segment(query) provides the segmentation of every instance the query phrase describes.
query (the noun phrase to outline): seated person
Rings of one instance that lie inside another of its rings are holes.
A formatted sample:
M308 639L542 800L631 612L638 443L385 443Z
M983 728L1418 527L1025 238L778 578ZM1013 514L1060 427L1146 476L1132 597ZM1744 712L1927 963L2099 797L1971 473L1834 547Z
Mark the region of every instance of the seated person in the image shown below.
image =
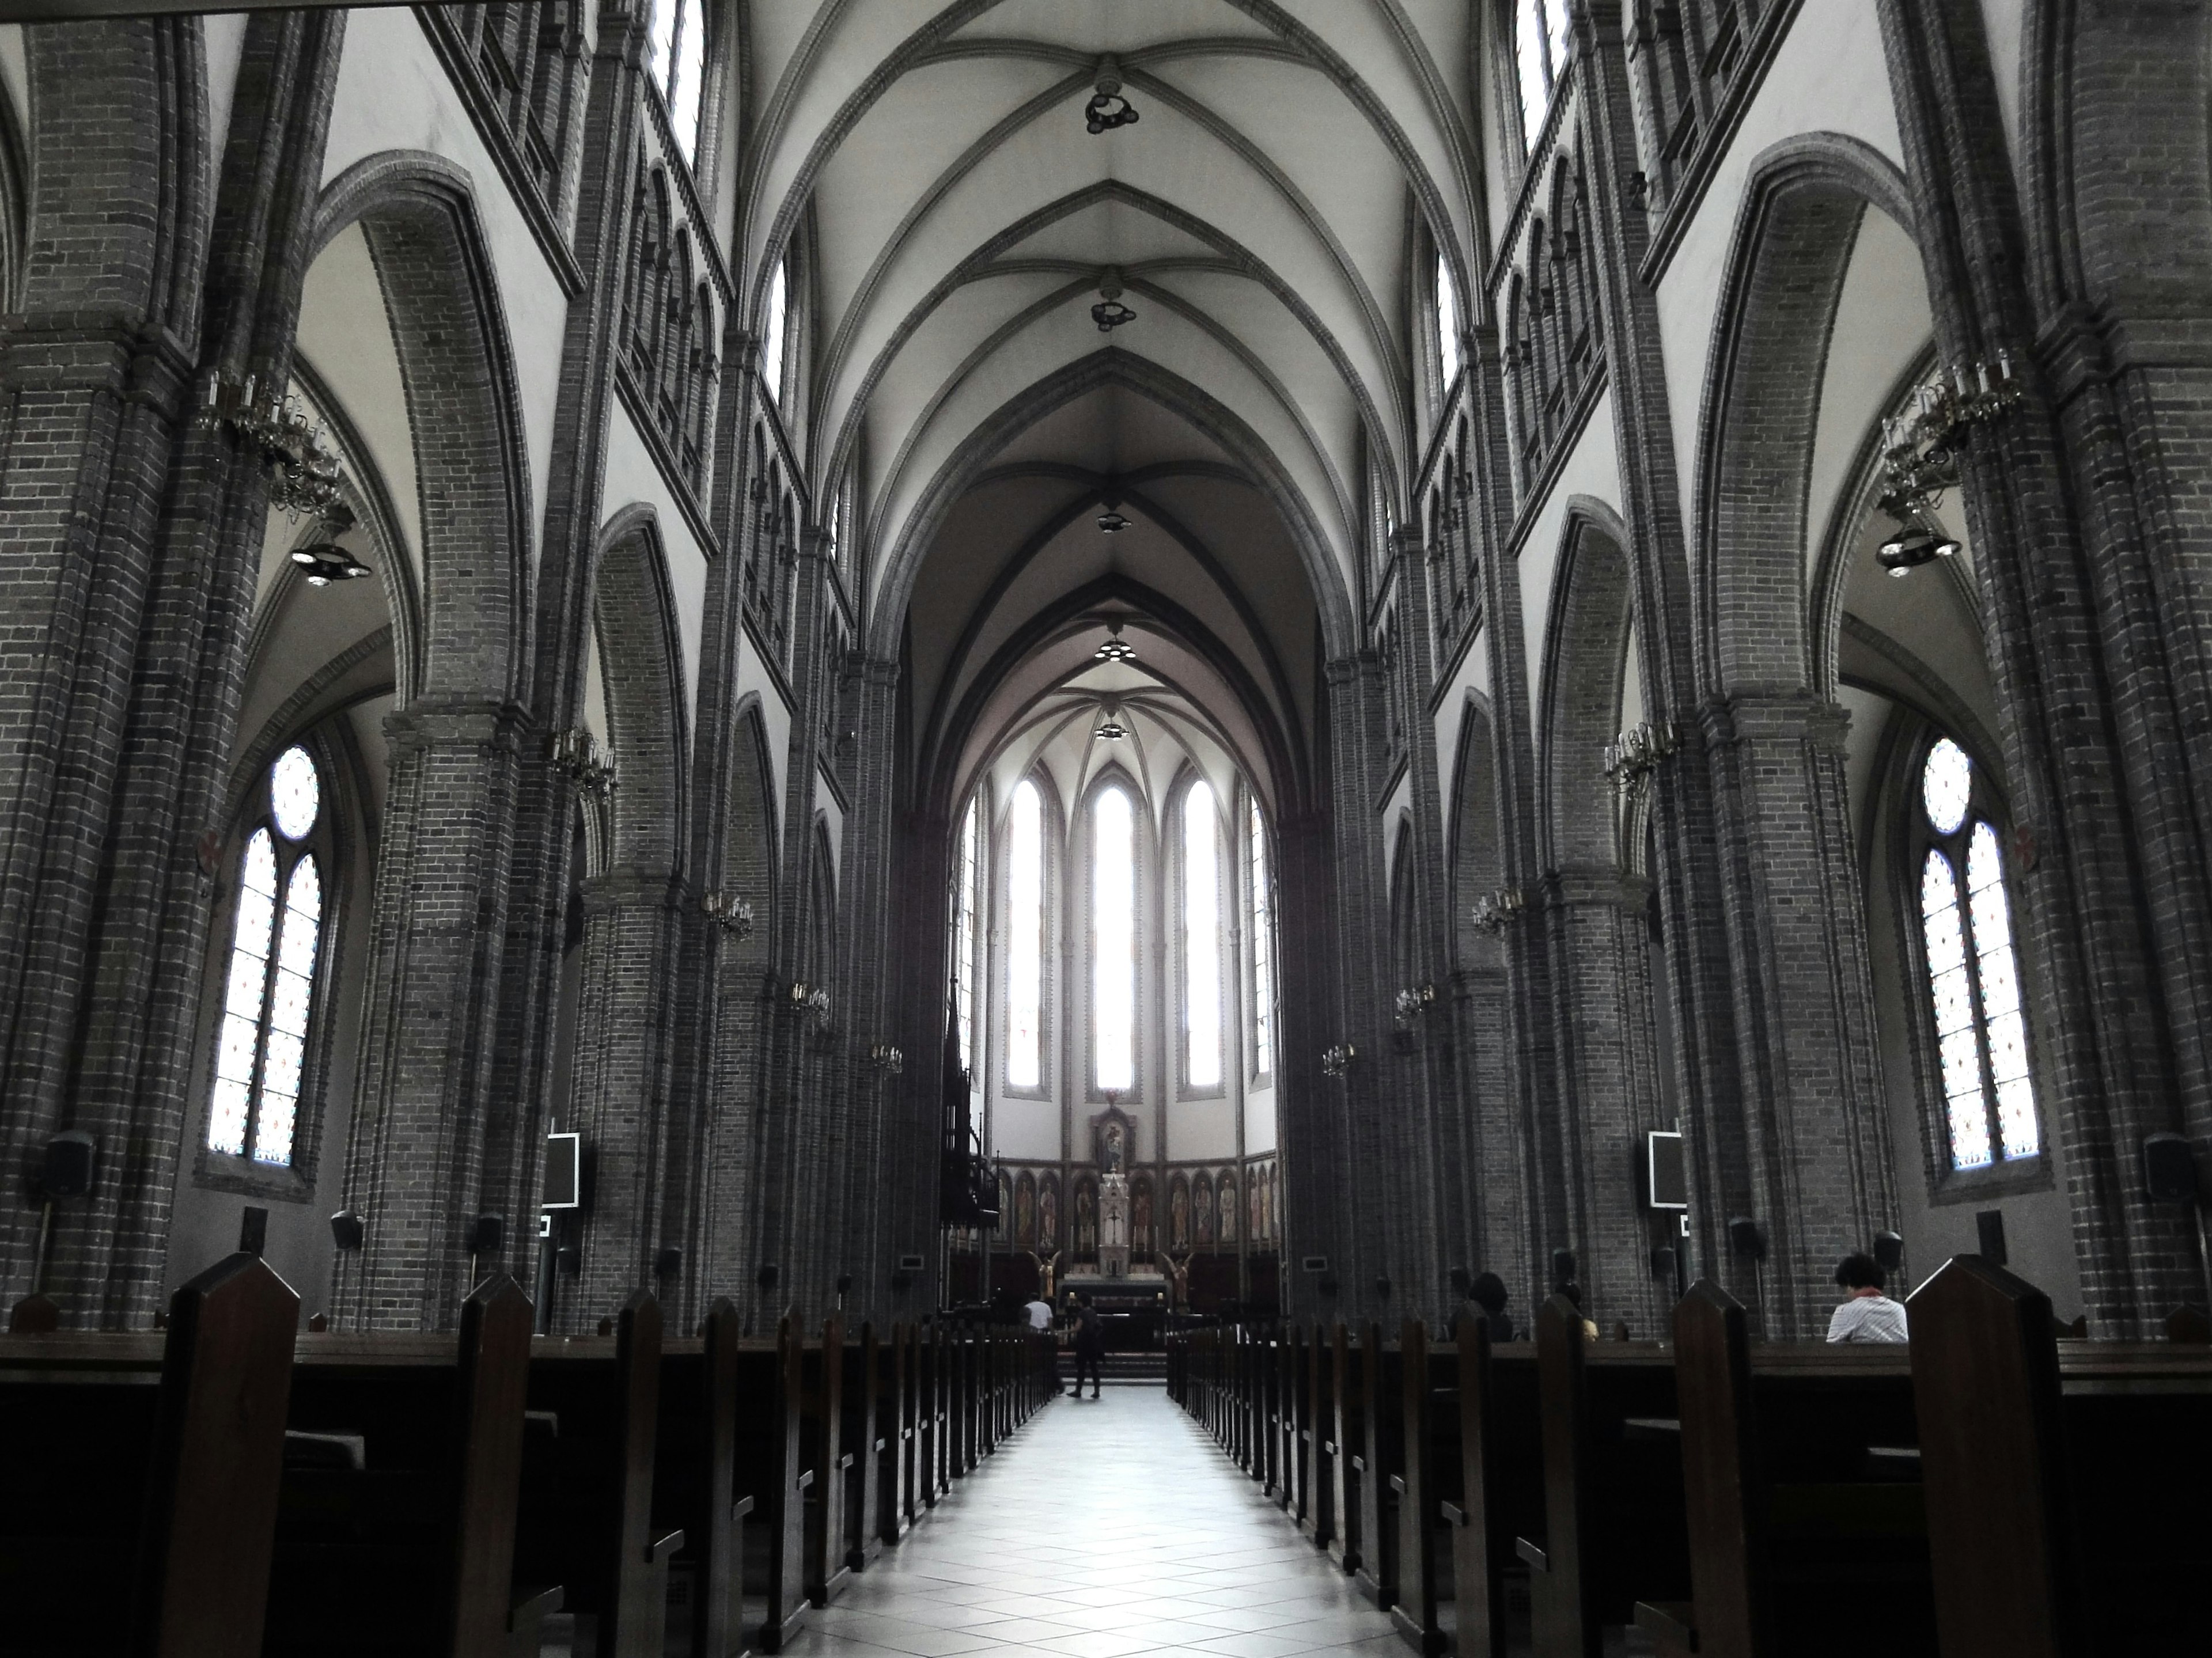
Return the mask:
M1836 1270L1835 1281L1847 1291L1848 1297L1833 1313L1826 1337L1829 1343L1903 1343L1908 1340L1905 1308L1884 1295L1884 1274L1874 1258L1861 1252L1844 1256Z
M1515 1339L1514 1326L1507 1309L1507 1290L1498 1274L1485 1271L1474 1277L1469 1288L1468 1297L1480 1311L1492 1343Z

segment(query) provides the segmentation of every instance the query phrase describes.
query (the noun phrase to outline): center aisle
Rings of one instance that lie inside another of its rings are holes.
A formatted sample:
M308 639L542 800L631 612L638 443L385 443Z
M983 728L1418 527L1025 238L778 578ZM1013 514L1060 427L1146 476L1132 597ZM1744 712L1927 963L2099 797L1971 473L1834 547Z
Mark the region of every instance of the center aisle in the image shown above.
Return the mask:
M810 1628L787 1650L799 1658L1044 1655L1062 1658L1122 1658L1154 1652L1212 1653L1237 1658L1353 1653L1388 1658L1412 1651L1380 1613L1158 1387L1116 1387L1100 1400L1055 1399L957 1487L904 1543L885 1553L830 1607L810 1613Z

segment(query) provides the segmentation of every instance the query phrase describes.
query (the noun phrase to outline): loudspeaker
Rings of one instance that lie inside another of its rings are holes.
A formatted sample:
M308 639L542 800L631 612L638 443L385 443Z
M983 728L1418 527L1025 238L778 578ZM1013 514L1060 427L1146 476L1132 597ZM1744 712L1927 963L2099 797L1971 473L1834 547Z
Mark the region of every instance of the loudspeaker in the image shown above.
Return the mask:
M842 1273L836 1281L836 1292L841 1296L849 1292L853 1284L853 1276L849 1273Z
M242 1212L239 1250L260 1256L264 1251L269 1211L264 1207L248 1206Z
M1391 1280L1388 1277L1379 1276L1374 1280L1374 1289L1378 1299L1387 1301L1390 1297L1392 1287Z
M365 1238L365 1219L359 1212L343 1210L331 1216L329 1222L335 1246L339 1251L354 1251L362 1248Z
M653 1271L656 1277L663 1279L676 1276L681 1271L683 1253L680 1248L671 1246L663 1248L657 1252L653 1264Z
M1663 1279L1671 1284L1675 1278L1677 1267L1677 1253L1673 1248L1662 1246L1653 1248L1650 1254L1650 1274L1656 1278Z
M504 1247L504 1217L495 1212L478 1215L473 1222L469 1239L469 1253L473 1256L498 1255Z
M57 1134L46 1144L40 1183L42 1196L55 1199L81 1197L88 1193L92 1184L95 1142L90 1133L71 1129Z
M1728 1221L1728 1230L1731 1253L1738 1257L1761 1262L1765 1259L1768 1246L1762 1230L1755 1221L1747 1217L1734 1217Z
M1991 1264L2001 1266L2007 1265L2008 1260L2002 1212L1998 1210L1977 1212L1976 1219L1979 1254Z
M763 1263L757 1271L755 1280L757 1287L764 1292L774 1290L779 1281L780 1269L775 1262Z
M1456 1299L1465 1300L1470 1292L1473 1277L1469 1270L1463 1266L1455 1266L1449 1270L1449 1280Z
M1570 1249L1560 1248L1552 1251L1552 1290L1555 1294L1576 1279L1578 1263L1575 1253Z
M1875 1234L1873 1252L1877 1265L1887 1273L1901 1269L1904 1254L1904 1241L1901 1235L1893 1230L1885 1230Z
M2145 1194L2154 1202L2189 1203L2197 1200L2199 1191L2193 1148L2183 1135L2162 1132L2145 1138L2142 1148Z

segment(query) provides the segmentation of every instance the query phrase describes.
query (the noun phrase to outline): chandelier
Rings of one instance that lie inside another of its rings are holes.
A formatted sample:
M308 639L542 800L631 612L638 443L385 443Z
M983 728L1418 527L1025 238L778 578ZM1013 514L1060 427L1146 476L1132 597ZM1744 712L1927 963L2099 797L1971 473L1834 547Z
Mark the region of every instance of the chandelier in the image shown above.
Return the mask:
M1135 659L1137 653L1133 647L1121 638L1122 623L1117 619L1108 623L1109 636L1094 653L1094 660L1117 664L1126 664Z
M705 913L725 932L741 940L750 937L755 928L755 914L750 901L741 897L734 897L720 890L703 894L702 903Z
M319 587L326 586L333 580L358 579L372 575L372 569L336 543L325 541L304 544L293 550L289 557L301 570L309 586Z
M1948 385L1941 373L1915 389L1907 414L1884 418L1881 457L1881 494L1876 504L1899 527L1877 550L1877 562L1894 577L1959 550L1960 543L1945 531L1935 512L1943 493L1958 483L1961 435L1967 428L1996 420L2018 405L2026 393L2014 376L2008 354L2000 351L1994 378L1988 362L1976 361L1971 374L1963 366L1952 368Z
M1603 771L1615 792L1634 799L1643 793L1660 762L1677 751L1679 741L1675 728L1669 723L1653 724L1646 722L1623 732L1604 750Z
M270 505L295 519L307 513L322 514L342 506L343 471L337 459L323 446L323 428L319 421L311 425L304 410L290 398L257 398L257 379L250 375L241 386L220 374L209 380L205 402L197 419L204 427L227 426L243 444L258 452L267 480Z
M1117 60L1110 56L1102 58L1094 84L1094 94L1085 106L1086 131L1094 136L1138 122L1139 116L1123 93Z
M1128 728L1120 722L1116 711L1109 707L1104 713L1093 735L1097 739L1106 741L1121 741L1129 735Z
M1096 521L1099 529L1103 532L1109 534L1117 533L1129 526L1130 520L1115 510L1109 508L1099 515Z
M575 783L585 794L602 799L617 786L614 766L599 756L596 738L587 728L574 727L560 733L553 742L552 757L556 768Z
M1523 896L1517 887L1503 889L1478 897L1472 907L1472 917L1477 927L1493 935L1501 934L1523 911L1525 905Z

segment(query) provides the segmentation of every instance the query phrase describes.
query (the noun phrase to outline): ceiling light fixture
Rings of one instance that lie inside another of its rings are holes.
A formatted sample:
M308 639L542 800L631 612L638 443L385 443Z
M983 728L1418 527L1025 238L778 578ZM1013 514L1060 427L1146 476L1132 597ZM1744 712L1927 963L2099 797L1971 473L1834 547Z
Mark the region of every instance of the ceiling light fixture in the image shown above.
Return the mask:
M1099 529L1103 532L1109 534L1117 533L1129 526L1130 520L1115 510L1110 508L1098 515L1096 521Z
M1105 711L1094 733L1097 739L1106 741L1121 741L1129 735L1128 729L1120 722L1116 711L1109 707Z
M1954 556L1961 548L1959 540L1950 537L1932 512L1924 510L1911 513L1876 550L1877 563L1892 576L1900 578L1937 558Z
M1102 333L1107 333L1135 319L1139 314L1120 300L1124 289L1119 269L1110 267L1101 273L1098 286L1101 301L1091 307L1091 315Z
M334 580L359 579L373 574L372 569L336 543L324 542L306 544L291 550L290 561L301 570L310 586L322 587Z
M1123 94L1117 58L1109 56L1102 58L1094 83L1094 94L1086 106L1086 129L1093 136L1120 127L1135 124L1140 117Z
M1122 665L1134 660L1137 654L1133 647L1121 638L1122 623L1117 619L1109 623L1109 638L1093 653L1096 660Z

